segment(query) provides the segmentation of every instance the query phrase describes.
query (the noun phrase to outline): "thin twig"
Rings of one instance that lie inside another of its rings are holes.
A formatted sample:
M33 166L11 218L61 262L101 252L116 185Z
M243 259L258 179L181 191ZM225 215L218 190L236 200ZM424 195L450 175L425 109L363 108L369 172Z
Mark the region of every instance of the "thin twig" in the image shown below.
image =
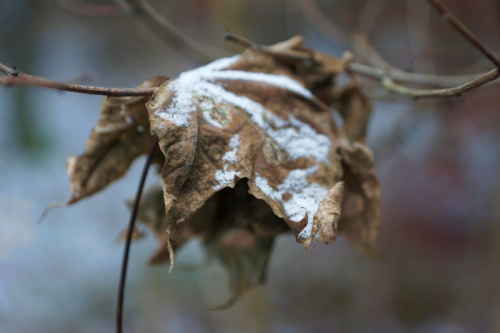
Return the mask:
M495 68L474 80L455 87L444 89L420 89L407 87L396 83L390 78L386 76L380 81L383 87L392 92L405 96L417 99L426 98L443 98L459 96L470 90L475 89L498 78L500 75L499 69Z
M12 68L0 63L0 71L8 76L0 76L0 85L9 86L16 85L35 86L58 90L74 92L79 93L99 95L110 96L149 96L153 94L156 88L111 88L95 86L81 85L62 82L47 79L19 72Z
M469 81L475 80L488 73L488 72L472 75L441 76L439 75L412 73L399 70L393 71L354 62L350 62L347 66L347 70L350 72L372 78L381 80L385 78L389 78L394 81L420 85L429 85L439 87L449 87L452 82L456 85ZM226 31L224 35L225 39L236 43L246 47L256 49L271 54L275 54L279 53L280 56L284 56L283 51L274 51L271 47L257 43L229 31ZM295 51L291 57L300 60L311 60L311 53ZM453 77L453 81L449 79Z
M121 270L119 287L117 305L116 329L117 333L122 333L123 313L124 294L125 288L126 276L132 236L136 218L138 213L140 200L148 171L151 164L151 161L158 145L158 136L155 135L146 161L143 170L136 194L132 212L131 213L124 250Z
M1 63L0 64L0 71L5 74L9 76L17 76L19 74L16 70L5 65Z
M494 54L492 50L475 36L456 16L452 14L446 6L439 0L427 0L427 2L437 10L440 14L443 19L453 27L465 38L479 50L498 68L500 68L500 59L496 56Z
M347 71L378 79L387 90L404 96L414 98L449 97L458 96L470 90L481 86L498 78L500 74L496 69L480 74L462 76L444 76L412 73L404 71L389 65L371 45L363 34L350 34L339 28L326 17L312 0L295 0L307 20L327 36L331 36L335 39L344 41L349 35L354 42L354 48L373 66L368 66L352 62L347 65ZM438 0L427 0L430 4L434 6L448 22L488 57L497 67L500 62L488 47L483 43ZM397 82L440 87L444 89L421 89L403 86Z
M369 42L364 34L356 33L352 34L338 27L324 14L313 0L295 0L301 12L311 25L314 27L326 37L335 42L345 45L352 44L355 51L356 55L361 57L370 64L371 69L361 64L352 62L348 66L349 71L366 76L380 78L380 72L383 72L383 76L387 76L394 81L402 83L406 83L443 88L447 88L461 84L464 82L473 81L485 73L466 75L453 75L449 76L428 74L421 74L404 71L388 64Z
M295 2L300 11L304 16L317 30L321 32L326 36L333 42L341 45L345 47L351 44L352 38L352 34L334 24L323 13L317 6L315 2L311 0L295 0Z
M143 24L150 28L152 32L166 40L168 44L179 47L180 49L193 58L199 61L206 62L214 60L221 57L229 55L228 51L198 41L186 35L168 20L146 1L144 0L124 0L124 1Z
M500 73L498 69L494 69L482 74L473 77L473 79L465 83L450 88L436 89L420 89L407 87L395 82L400 81L416 84L420 84L428 78L428 75L400 72L390 73L383 69L351 62L347 64L347 71L380 80L383 87L390 91L406 97L416 98L444 98L458 96L468 91L481 86L499 77ZM282 56L286 56L287 53L282 53L282 50L276 51L269 46L262 45L227 31L225 35L226 39L236 42L246 47L248 47L272 54ZM290 50L287 52L292 52L297 55L297 59L309 60L313 60L311 53L299 50ZM433 76L436 83L441 83L440 79L447 80L443 79L439 76Z
M425 86L428 85L438 87L444 87L449 88L451 81L449 76L445 76L426 74L403 72L389 72L384 69L375 67L353 62L348 64L347 69L350 72L377 79L382 79L387 77L394 81ZM453 82L457 85L464 82L475 80L489 72L485 72L480 74L470 75L458 75L453 77Z
M356 25L354 31L358 34L363 34L367 36L373 31L376 23L379 17L385 8L386 6L386 1L382 0L367 0L362 8L359 12L356 22Z

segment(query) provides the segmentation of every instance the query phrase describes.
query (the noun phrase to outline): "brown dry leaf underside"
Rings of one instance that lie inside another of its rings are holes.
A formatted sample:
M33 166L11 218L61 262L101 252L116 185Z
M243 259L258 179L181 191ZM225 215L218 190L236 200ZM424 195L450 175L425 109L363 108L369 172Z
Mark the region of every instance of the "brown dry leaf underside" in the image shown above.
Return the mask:
M151 144L150 128L147 111L144 105L150 97L112 97L105 99L102 105L100 118L87 141L84 153L76 157L70 157L67 162L67 171L69 175L72 195L68 203L71 204L97 192L124 175L134 160L141 155L147 153ZM142 83L139 87L157 87L168 78L161 76L157 76Z
M248 188L245 181L239 181L234 189L223 189L214 196L196 213L171 234L171 243L174 251L182 246L192 238L196 238L204 244L210 257L219 260L226 268L229 274L230 282L230 300L212 309L220 309L232 305L242 293L265 282L269 260L274 239L277 234L290 231L285 222L277 217L266 203L248 194ZM164 227L165 223L165 212L163 200L163 189L155 185L144 193L138 213L138 219L142 224L153 230L161 245L150 261L151 265L163 264L169 260L169 252L166 240L167 234Z

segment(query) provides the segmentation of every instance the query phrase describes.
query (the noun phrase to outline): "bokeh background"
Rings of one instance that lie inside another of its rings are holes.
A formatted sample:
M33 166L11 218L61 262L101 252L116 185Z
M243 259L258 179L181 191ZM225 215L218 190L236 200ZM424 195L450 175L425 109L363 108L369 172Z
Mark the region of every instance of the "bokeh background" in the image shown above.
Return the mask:
M378 242L378 259L359 252L342 237L329 246L318 245L307 251L289 235L278 238L270 264L267 284L245 294L235 306L221 311L205 310L228 300L228 277L220 264L208 261L198 243L192 242L177 254L178 264L170 277L165 267L147 268L147 260L157 245L152 235L133 244L125 304L125 332L500 332L500 85L489 85L456 98L438 101L413 101L387 93L373 81L358 78L376 105L369 128L369 145L375 153L377 174L383 187L383 222ZM36 223L48 203L66 200L71 196L64 164L68 156L81 153L92 126L97 121L102 97L85 95L28 87L0 87L0 332L113 332L122 246L114 241L127 224L129 211L123 201L134 195L144 159L137 160L127 175L101 193L68 208L53 209L42 223ZM202 64L144 26L131 16L110 16L90 15L67 8L74 1L61 1L0 0L0 61L28 73L59 80L114 87L131 87L157 74L173 75ZM328 18L347 31L361 30L389 63L409 71L444 74L467 74L491 69L492 65L443 21L423 0L317 0L317 4ZM305 36L307 45L339 57L349 47L316 30L294 1L274 0L149 0L152 5L187 35L234 53L242 48L223 42L222 33L226 27L252 40L271 45L298 33ZM500 49L500 4L495 0L444 1L490 48ZM107 2L86 0L88 4L102 4ZM149 184L159 180L149 176Z

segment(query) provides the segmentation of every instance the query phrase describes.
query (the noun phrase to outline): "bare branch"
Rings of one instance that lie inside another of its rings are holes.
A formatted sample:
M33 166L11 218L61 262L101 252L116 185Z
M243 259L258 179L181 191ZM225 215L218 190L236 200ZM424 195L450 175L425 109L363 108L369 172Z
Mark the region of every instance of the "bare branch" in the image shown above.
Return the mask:
M315 2L311 0L294 0L297 6L306 19L319 31L322 33L333 42L340 45L347 46L351 44L352 38L352 34L339 27L326 17L323 13L317 6Z
M9 76L17 76L19 74L16 70L5 65L1 63L0 64L0 71L5 74Z
M110 96L145 96L152 95L156 88L110 88L95 86L80 85L48 80L43 78L24 75L23 76L11 77L0 77L0 84L6 86L19 85L43 87L57 90L88 94Z
M416 98L444 98L458 96L468 91L481 86L499 77L500 73L498 69L493 69L488 72L476 75L470 79L470 76L459 76L464 79L469 79L469 82L463 83L454 87L441 89L422 89L407 87L399 84L394 81L405 82L415 84L423 84L431 77L434 84L442 84L447 83L447 78L439 76L410 73L402 71L390 72L383 69L352 62L347 63L347 71L380 80L383 87L390 91L407 97ZM287 49L282 48L276 49L276 45L272 46L268 46L262 45L227 31L225 35L226 39L233 41L247 47L278 56L285 57L289 56L296 60L314 60L313 54L304 49L301 49L301 43L289 44L297 48Z
M442 76L438 75L414 73L402 71L388 71L384 69L375 67L353 62L352 62L347 65L347 70L353 73L381 80L385 78L389 78L393 81L419 85L441 87L449 88L451 84L449 83L454 83L454 85L459 85L464 82L475 80L487 74L488 72L470 75ZM454 78L451 81L450 78Z
M452 14L446 6L439 0L426 0L432 6L440 13L442 18L453 27L465 38L479 50L498 68L500 68L500 59L494 55L492 50L475 36L456 16Z
M325 36L334 42L339 42L344 45L352 44L356 55L367 61L371 66L371 68L358 63L349 63L348 70L354 73L377 78L388 77L394 81L405 83L422 85L443 88L447 88L462 84L463 82L472 81L483 75L484 73L469 75L453 75L449 76L428 74L421 74L408 72L392 66L384 60L368 41L365 35L360 33L352 34L338 27L327 17L322 12L313 0L296 0L297 5L310 24Z
M203 62L211 61L221 57L229 55L228 51L198 41L186 35L170 22L145 0L124 0L124 1L143 24L149 27L152 32L165 39L167 43L178 47L193 58Z
M373 31L375 24L386 5L386 2L383 0L367 0L362 8L359 13L356 24L356 28L354 29L358 34L362 34L369 35L370 32Z
M382 78L381 83L383 87L392 92L408 97L417 99L426 98L443 98L459 96L468 91L479 87L498 78L500 75L499 69L497 68L491 70L483 75L469 82L452 88L442 89L420 89L407 87L396 83L390 78L386 76L387 77Z
M88 94L110 96L148 96L153 94L156 88L112 88L73 84L51 80L19 72L12 68L0 63L0 71L6 74L8 76L0 76L0 85L9 86L18 85L42 87L57 90Z

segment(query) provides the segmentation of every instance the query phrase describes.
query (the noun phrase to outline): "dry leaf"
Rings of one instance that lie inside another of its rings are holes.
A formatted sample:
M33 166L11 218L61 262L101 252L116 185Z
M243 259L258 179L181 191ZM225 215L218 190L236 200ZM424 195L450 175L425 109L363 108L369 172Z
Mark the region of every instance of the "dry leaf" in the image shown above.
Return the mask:
M373 154L364 144L371 105L359 87L352 85L340 90L334 87L335 76L343 71L350 58L336 59L312 50L303 49L300 37L271 47L272 54L251 50L233 57L220 59L207 65L181 74L177 79L170 81L158 77L145 82L142 86L159 86L151 100L144 106L146 98L112 98L105 101L101 111L101 119L90 137L84 154L67 162L73 191L70 203L96 192L123 175L135 158L147 151L151 143L150 135L137 132L138 126L158 136L161 152L155 162L164 163L160 174L163 188L152 188L146 192L139 206L138 220L154 231L160 245L149 264L174 263L174 251L193 237L199 238L213 256L220 260L229 270L231 285L231 299L224 305L230 305L245 291L264 282L274 237L284 232L293 232L297 240L308 247L311 242L332 243L340 232L362 250L375 253L381 214L381 190L374 173ZM345 128L336 128L331 109L324 103L336 105L344 120ZM311 54L311 62L289 55Z
M364 143L366 139L366 135L368 123L372 107L368 97L366 96L358 85L350 85L350 86L343 88L338 98L339 112L344 120L344 125L343 129L351 142L359 142Z
M344 178L346 186L346 191L342 211L342 215L339 222L339 232L343 234L360 250L374 254L377 254L376 241L381 222L381 201L382 195L380 185L374 173L374 166L373 155L367 147L358 143L354 143L352 148L343 148L341 151L344 163Z
M381 188L374 172L374 162L372 152L363 144L366 139L366 133L372 106L367 97L358 85L349 85L343 89L338 99L339 111L344 120L344 130L352 144L342 146L341 151L344 169L344 177L346 188L341 217L339 223L339 231L343 234L357 247L363 251L376 254L376 238L381 224Z
M212 250L214 255L224 264L230 276L230 286L231 298L225 303L213 308L214 310L227 308L235 303L242 294L258 285L265 283L268 265L270 259L274 237L258 237L254 233L247 229L237 227L233 227L224 231L216 241L212 243L214 246Z
M69 175L72 195L68 203L73 203L102 189L112 182L122 177L136 158L148 151L151 144L151 140L147 110L144 106L149 97L113 97L105 99L101 108L101 118L93 130L86 144L85 151L82 155L75 157L70 157L67 162L67 171ZM167 79L162 76L157 76L142 83L139 87L156 87Z
M342 140L331 117L331 110L316 100L313 94L303 86L287 67L282 66L269 56L248 50L243 56L221 59L201 68L183 73L179 78L160 86L147 106L150 113L151 131L159 136L160 147L165 156L166 162L161 172L167 216L167 229L169 233L193 214L217 191L225 187L233 187L238 179L247 178L250 192L257 198L265 200L271 207L276 215L285 219L300 241L307 245L313 240L327 243L335 239L335 232L315 234L317 230L328 228L336 230L336 222L323 218L329 214L316 215L319 205L331 188L341 181L342 173L341 156L337 153ZM251 69L256 72L240 70Z
M264 283L273 242L275 236L281 233L290 231L285 222L274 215L271 209L265 202L250 195L245 181L239 181L233 189L224 189L220 191L213 197L195 214L171 233L171 244L174 251L184 245L190 238L195 237L201 240L211 257L220 261L227 269L229 274L231 298L225 303L217 307L218 310L234 303L242 293L260 284ZM143 224L153 230L160 243L160 247L150 260L150 264L155 265L165 263L169 260L169 250L167 244L167 234L164 227L165 217L162 191L161 187L154 186L145 193L138 212L138 220Z

